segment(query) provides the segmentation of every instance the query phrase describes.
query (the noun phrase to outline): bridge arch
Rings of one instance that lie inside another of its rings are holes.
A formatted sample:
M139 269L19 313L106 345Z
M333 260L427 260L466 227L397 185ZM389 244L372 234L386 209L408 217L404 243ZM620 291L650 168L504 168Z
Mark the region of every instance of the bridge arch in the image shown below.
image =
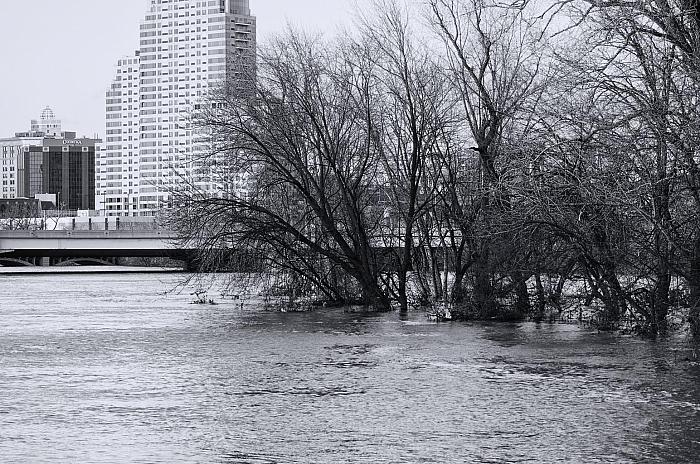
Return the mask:
M34 266L36 265L32 262L17 258L12 258L4 257L0 256L0 267L27 267Z
M105 259L85 257L80 258L72 258L61 261L54 264L56 266L61 266L84 265L97 265L112 266L116 264Z

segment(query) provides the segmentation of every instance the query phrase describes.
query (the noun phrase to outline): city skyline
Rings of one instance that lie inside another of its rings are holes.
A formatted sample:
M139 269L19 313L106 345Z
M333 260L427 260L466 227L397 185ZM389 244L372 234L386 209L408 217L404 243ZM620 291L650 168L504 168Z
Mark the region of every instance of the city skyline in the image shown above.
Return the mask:
M206 149L204 143L191 127L190 116L192 109L205 104L210 91L235 78L237 66L252 68L256 43L256 20L251 14L249 0L150 0L150 8L141 24L139 48L131 55L119 60L113 83L106 95L106 127L103 148L96 162L96 189L98 208L108 215L152 215L169 200L169 190L183 178L190 180L201 190L215 194L219 189L201 158Z
M138 47L139 26L149 5L149 0L122 0L116 10L92 0L66 0L58 3L45 0L33 2L4 2L0 7L0 42L11 45L0 47L0 59L13 71L0 74L0 133L5 137L24 130L27 121L35 117L45 106L50 106L66 126L85 136L105 136L104 94L111 84L118 60L133 53ZM353 4L364 5L367 0L340 0L331 4L323 1L301 0L292 5L282 0L251 0L251 8L258 21L258 43L264 44L274 34L283 30L288 23L309 30L331 34L351 21ZM111 19L104 22L105 14Z

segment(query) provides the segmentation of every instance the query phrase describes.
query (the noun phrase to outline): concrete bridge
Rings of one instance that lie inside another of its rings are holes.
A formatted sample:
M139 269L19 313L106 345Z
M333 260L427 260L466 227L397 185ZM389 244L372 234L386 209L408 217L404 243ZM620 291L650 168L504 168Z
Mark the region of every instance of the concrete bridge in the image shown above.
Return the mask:
M119 264L119 258L162 257L183 261L186 268L194 270L198 268L197 250L180 248L175 232L154 228L142 230L118 228L108 229L105 221L105 229L101 230L16 230L0 231L0 266L45 266L79 264ZM388 252L393 249L391 245L387 245L388 239L378 241L374 248L389 256Z
M111 263L115 264L119 257L165 257L187 261L192 255L194 250L187 250L177 247L176 236L173 232L162 230L143 230L139 231L121 230L56 230L52 231L40 230L34 231L17 230L13 231L0 231L0 265L41 265L45 266L67 262L78 263L82 261Z

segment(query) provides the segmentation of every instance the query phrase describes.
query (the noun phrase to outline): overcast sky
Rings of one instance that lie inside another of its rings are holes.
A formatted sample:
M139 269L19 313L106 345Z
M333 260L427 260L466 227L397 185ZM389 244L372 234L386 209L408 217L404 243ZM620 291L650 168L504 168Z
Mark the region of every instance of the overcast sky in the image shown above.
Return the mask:
M63 130L75 130L81 135L104 134L104 95L113 78L117 60L137 48L139 39L139 24L151 2L147 0L0 0L0 137L12 136L15 132L29 130L30 119L38 119L42 109L47 105L52 107L58 118L63 119ZM367 0L250 0L251 8L258 21L258 40L263 41L272 34L283 29L288 22L307 29L333 34L339 26L352 22L352 9L355 2L361 5Z

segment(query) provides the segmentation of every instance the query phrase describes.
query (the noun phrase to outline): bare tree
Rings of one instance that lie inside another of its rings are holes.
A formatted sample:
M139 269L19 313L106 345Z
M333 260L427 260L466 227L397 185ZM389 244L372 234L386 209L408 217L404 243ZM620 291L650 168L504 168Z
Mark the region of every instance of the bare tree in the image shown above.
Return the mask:
M434 201L443 161L441 153L450 142L450 127L454 119L454 98L442 69L431 51L417 40L414 30L409 26L412 11L393 0L377 0L373 9L361 22L358 46L372 52L374 81L381 97L372 102L376 107L378 118L375 124L380 130L380 152L382 188L389 201L388 215L394 220L384 224L384 246L391 251L392 261L396 266L396 272L386 273L382 276L402 311L408 310L409 273L412 269L417 279L421 273L416 256L416 245L421 239L418 229L419 222L428 214ZM430 233L424 229L428 243L423 242L424 246L430 247Z
M697 93L699 89L695 11L689 2L568 0L549 3L476 0L426 0L428 16L445 53L437 54L411 26L414 10L394 0L375 0L373 9L361 15L356 32L334 41L288 32L259 53L257 65L236 69L236 76L198 112L195 126L210 148L201 166L222 186L216 193L198 191L196 181L184 179L174 196L174 219L184 241L202 251L199 264L210 270L224 267L260 271L293 296L305 293L338 303L358 301L386 310L393 304L407 311L414 290L425 303L443 302L453 306L459 317L544 317L548 306L562 312L565 283L579 279L583 306L595 306L600 327L615 329L629 316L639 330L653 334L664 330L674 300L673 275L683 276L690 287L690 319L695 331L700 330L700 175L696 148L700 139ZM563 27L555 17L565 12L570 15ZM555 49L549 38L567 38Z
M380 217L373 203L377 195L377 170L381 163L373 105L367 102L376 98L368 57L340 42L327 46L319 38L290 33L277 41L259 57L258 74L253 95L242 95L235 89L223 89L199 115L200 128L208 132L211 145L211 158L228 181L237 176L244 179L243 186L230 185L224 195L193 194L190 188L177 198L185 215L198 219L197 223L176 221L187 226L182 231L184 240L193 241L200 249L221 250L221 244L258 255L272 271L288 271L310 281L330 298L342 300L348 297L343 288L332 283L334 274L343 273L353 279L361 291L362 301L380 308L389 308L389 301L379 284L380 268L372 245Z
M653 288L648 288L652 326L663 320L667 305L670 273L678 273L685 278L690 288L690 321L694 333L700 334L700 225L697 221L699 176L697 153L698 132L697 91L700 87L700 23L697 3L689 0L641 0L621 1L566 0L554 3L557 10L567 9L575 18L574 27L591 27L598 42L613 41L613 47L605 46L610 52L596 79L626 102L630 118L652 135L653 141L644 151L636 150L635 160L652 162L646 172L639 172L641 185L647 185L647 206L636 209L652 232L649 237L656 278Z
M503 256L495 255L498 247L513 259L512 242L502 240L504 224L500 219L512 208L508 184L511 179L509 164L517 153L510 149L516 145L515 140L529 130L529 120L546 86L545 58L541 32L526 18L522 9L493 2L458 0L429 0L431 19L446 44L450 75L462 107L464 129L476 158L461 154L466 159L449 162L446 183L454 190L444 195L451 222L460 229L450 237L455 258L456 275L453 290L454 298L459 301L463 297L462 280L469 270L474 277L472 296L473 306L489 312L496 308L495 280L504 275L495 272L495 264L503 262ZM517 266L508 271L520 308L529 306L525 283L527 278ZM457 179L464 176L457 171L475 163L478 175L466 184Z
M34 200L20 198L16 199L7 200L0 205L0 230L29 230L42 228L42 220L40 217L40 210L38 201Z

